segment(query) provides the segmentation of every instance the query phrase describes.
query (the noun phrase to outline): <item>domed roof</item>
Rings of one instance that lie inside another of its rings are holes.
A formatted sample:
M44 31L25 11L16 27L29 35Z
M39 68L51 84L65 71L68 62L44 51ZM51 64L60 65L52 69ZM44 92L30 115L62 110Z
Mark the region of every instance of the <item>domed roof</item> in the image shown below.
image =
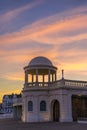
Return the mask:
M42 56L39 56L34 58L29 62L29 64L27 65L31 66L40 65L53 66L51 61L47 58Z

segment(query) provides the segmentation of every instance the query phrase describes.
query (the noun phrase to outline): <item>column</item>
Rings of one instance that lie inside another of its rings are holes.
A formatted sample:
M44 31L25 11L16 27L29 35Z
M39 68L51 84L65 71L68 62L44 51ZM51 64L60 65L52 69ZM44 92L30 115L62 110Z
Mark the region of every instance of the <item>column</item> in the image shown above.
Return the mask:
M44 73L43 75L43 84L44 82Z
M34 81L34 75L32 73L32 84Z
M50 70L48 70L48 82L50 82Z
M53 81L53 73L52 75L52 83Z
M36 82L38 82L38 69L36 69Z
M55 82L57 79L56 80L57 75L56 77L56 71L55 74Z
M72 122L72 109L71 96L70 94L67 94L67 92L63 92L66 90L62 90L62 95L60 95L60 103L61 101L60 106L60 122Z
M62 79L64 79L64 70L62 70Z
M28 83L28 73L29 72L25 71L25 83Z

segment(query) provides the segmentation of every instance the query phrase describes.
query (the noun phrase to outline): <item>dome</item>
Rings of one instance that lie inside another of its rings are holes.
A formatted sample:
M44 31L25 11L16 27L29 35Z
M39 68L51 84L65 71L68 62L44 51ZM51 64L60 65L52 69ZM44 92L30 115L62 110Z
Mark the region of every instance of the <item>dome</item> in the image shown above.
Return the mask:
M29 66L42 65L49 66L53 66L51 61L47 58L42 56L39 56L34 58L29 62L28 66L29 64Z

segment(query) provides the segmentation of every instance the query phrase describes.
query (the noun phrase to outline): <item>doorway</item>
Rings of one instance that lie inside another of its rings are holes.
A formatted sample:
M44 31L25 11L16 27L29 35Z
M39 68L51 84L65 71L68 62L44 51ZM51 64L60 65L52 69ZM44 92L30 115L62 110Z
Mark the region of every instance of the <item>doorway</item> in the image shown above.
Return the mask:
M72 113L73 121L76 121L80 118L87 118L87 96L84 96L72 95Z
M59 121L59 103L56 99L53 103L53 121Z

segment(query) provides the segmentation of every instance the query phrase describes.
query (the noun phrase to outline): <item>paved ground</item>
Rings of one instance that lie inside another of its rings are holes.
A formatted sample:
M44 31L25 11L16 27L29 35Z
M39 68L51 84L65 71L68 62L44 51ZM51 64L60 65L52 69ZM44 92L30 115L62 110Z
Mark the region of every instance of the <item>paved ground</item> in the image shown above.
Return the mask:
M41 123L23 123L20 121L10 120L6 119L8 120L0 120L0 130L87 130L87 124L80 124L73 122L75 123L59 123L55 122Z

